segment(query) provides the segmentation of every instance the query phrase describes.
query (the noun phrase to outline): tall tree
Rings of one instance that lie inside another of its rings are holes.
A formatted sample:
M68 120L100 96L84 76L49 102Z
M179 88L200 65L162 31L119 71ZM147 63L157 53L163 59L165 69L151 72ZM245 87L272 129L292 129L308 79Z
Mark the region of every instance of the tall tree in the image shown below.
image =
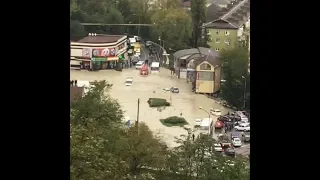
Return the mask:
M70 39L74 41L80 40L82 38L86 35L86 32L83 26L79 21L75 20L70 20Z
M250 77L248 71L248 61L249 57L247 48L239 47L233 48L235 49L225 50L221 51L220 56L223 66L223 76L226 81L222 84L221 88L222 94L222 98L226 100L229 104L238 108L238 109L242 109L244 104L245 96L249 96L247 95L250 94Z
M181 8L171 8L167 9L159 10L152 16L152 22L156 24L155 25L152 30L153 36L156 41L160 35L162 40L168 41L170 42L170 46L173 46L175 50L176 49L182 49L186 47L191 37L191 19L189 15Z
M206 10L207 12L206 4L206 0L191 0L191 12L193 28L192 37L192 43L193 47L198 47L201 39L202 29L201 27L206 20Z

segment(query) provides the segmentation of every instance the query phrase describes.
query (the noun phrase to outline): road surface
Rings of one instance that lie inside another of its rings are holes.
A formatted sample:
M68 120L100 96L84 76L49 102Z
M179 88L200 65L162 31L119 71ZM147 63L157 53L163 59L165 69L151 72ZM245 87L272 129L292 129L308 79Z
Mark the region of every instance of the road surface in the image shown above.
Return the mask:
M220 109L224 115L230 110L223 107L219 104L215 103L215 101L202 95L191 92L191 85L187 83L185 79L179 79L175 76L172 76L169 70L161 68L159 74L151 74L146 77L139 76L139 71L132 68L130 69L125 69L121 72L110 70L103 70L94 72L82 70L80 71L74 70L70 70L70 75L71 79L75 79L83 81L106 80L113 85L112 89L110 92L111 96L119 101L125 111L124 115L130 117L132 121L137 119L137 101L140 97L140 113L139 120L146 123L152 131L162 137L169 147L177 146L175 137L180 137L180 135L188 133L183 128L179 127L166 127L161 124L159 120L165 118L172 116L180 116L180 112L188 122L190 126L194 127L194 120L200 118L207 118L208 114L202 110L198 110L201 105L205 110L209 111L209 108ZM147 103L147 99L156 97L159 98L163 98L172 103L172 106L166 108L160 112L155 108L150 108ZM180 89L180 93L163 92L162 88L178 87ZM132 86L125 86L124 84L126 77L133 77L133 82ZM144 48L140 58L144 59L148 54ZM217 117L211 116L215 121Z
M246 156L250 154L250 144L245 144L247 145L243 145L243 146L236 149L236 153L239 154Z

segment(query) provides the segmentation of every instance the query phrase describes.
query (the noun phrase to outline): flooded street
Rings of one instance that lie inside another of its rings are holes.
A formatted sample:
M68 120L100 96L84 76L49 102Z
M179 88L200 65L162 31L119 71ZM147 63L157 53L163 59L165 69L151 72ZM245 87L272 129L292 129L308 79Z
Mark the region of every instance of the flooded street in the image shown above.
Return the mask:
M229 110L218 104L212 99L208 98L204 95L196 94L191 91L191 84L188 84L185 79L179 79L174 75L172 75L168 69L161 68L159 74L151 74L145 77L140 76L139 71L132 68L129 69L125 69L121 72L110 70L103 70L95 72L71 70L70 71L70 78L83 81L106 80L113 85L110 93L113 98L117 99L122 106L125 113L124 115L135 121L137 118L137 111L138 97L140 100L140 112L139 121L147 124L151 130L163 138L169 147L173 147L177 145L175 142L175 137L179 137L183 134L187 135L187 131L180 127L169 127L163 126L159 120L165 118L172 116L180 116L180 112L188 122L190 126L194 127L194 120L197 119L208 118L208 114L202 110L199 109L200 106L205 110L209 112L211 108L221 110L222 114L226 114ZM150 108L147 102L149 98L164 98L172 105L163 109L160 113L157 108ZM166 92L162 91L163 88L170 88L172 87L178 87L180 92L176 93ZM141 59L148 59L147 55L149 52L147 48L141 47ZM127 77L133 77L133 82L132 86L125 86L125 81ZM212 115L211 115L214 121L218 118ZM199 134L200 132L196 130L195 135ZM214 133L213 137L217 137Z
M146 77L139 76L139 71L134 69L125 69L121 72L110 70L106 70L95 72L70 70L71 79L76 79L79 81L83 81L106 80L113 85L112 89L110 93L113 98L117 99L122 106L125 112L125 116L129 116L133 120L137 120L137 102L140 97L140 116L139 118L140 122L144 122L149 126L152 131L159 134L168 145L170 147L175 146L175 137L178 137L182 134L187 134L186 130L180 127L165 127L160 123L159 119L166 118L172 116L180 116L181 111L183 117L187 120L190 126L194 127L194 120L198 118L207 118L208 114L202 110L198 110L201 105L205 110L209 111L210 108L216 108L221 110L223 115L229 111L223 107L204 95L198 94L191 92L190 84L186 83L186 80L175 77L170 75L170 71L162 68L159 74L151 74ZM166 108L160 112L155 108L150 108L147 102L148 98L165 98L170 103L170 95L172 106ZM180 93L163 92L162 88L178 87L180 89ZM132 86L125 86L124 83L127 77L133 77L133 82ZM217 117L211 116L215 121Z

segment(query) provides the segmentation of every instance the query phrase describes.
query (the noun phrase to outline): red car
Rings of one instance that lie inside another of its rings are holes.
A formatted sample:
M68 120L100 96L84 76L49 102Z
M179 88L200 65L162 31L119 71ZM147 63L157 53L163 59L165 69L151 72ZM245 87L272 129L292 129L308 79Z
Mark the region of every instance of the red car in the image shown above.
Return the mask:
M223 122L218 120L217 122L216 120L215 127L216 129L220 129L223 128L224 124Z

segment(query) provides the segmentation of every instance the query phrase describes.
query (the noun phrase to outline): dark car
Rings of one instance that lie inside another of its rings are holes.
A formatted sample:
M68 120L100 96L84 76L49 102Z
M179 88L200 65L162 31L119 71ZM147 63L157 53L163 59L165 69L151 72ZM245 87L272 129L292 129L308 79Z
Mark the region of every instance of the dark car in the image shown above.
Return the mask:
M226 153L224 154L228 156L235 157L236 156L236 152L234 148L230 147L230 148L225 149L224 153Z
M223 115L225 116L220 116L218 119L218 120L223 122L227 121L231 121L230 117L228 116L230 115Z

